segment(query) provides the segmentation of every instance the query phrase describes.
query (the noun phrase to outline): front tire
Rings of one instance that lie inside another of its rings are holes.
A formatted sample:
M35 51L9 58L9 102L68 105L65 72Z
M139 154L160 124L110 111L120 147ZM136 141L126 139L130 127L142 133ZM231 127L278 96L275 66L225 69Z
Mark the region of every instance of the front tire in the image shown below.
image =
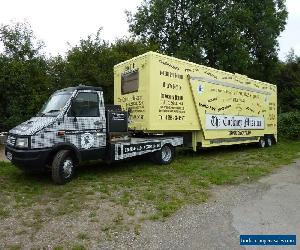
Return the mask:
M74 160L72 159L71 152L68 150L60 150L55 156L52 163L52 179L54 183L62 185L70 181L72 178L74 174Z
M169 144L165 144L161 149L162 150L157 151L153 154L153 158L154 162L161 165L165 165L169 164L173 161L175 154L175 150L173 146Z

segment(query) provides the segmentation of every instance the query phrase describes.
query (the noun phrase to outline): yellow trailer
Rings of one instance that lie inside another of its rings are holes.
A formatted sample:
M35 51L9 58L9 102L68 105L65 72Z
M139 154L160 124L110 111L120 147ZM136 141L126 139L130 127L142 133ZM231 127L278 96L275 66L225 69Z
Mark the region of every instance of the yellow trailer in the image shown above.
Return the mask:
M175 148L181 146L191 147L196 151L198 147L207 147L245 143L257 143L261 147L270 146L277 141L277 99L276 86L263 82L251 79L246 76L222 71L156 53L150 52L114 66L114 91L115 105L105 105L103 92L101 87L86 86L81 85L55 91L37 115L17 126L9 131L5 148L6 157L14 164L25 171L38 171L50 167L53 181L59 184L63 184L71 180L74 173L74 165L82 161L102 159L108 162L115 162L141 155L149 154L155 163L165 165L171 163L174 158Z
M152 52L149 52L114 66L114 103L129 111L129 130L142 133L172 135L179 134L183 136L185 146L191 146L195 151L198 146L206 147L244 143L258 142L261 147L270 145L277 142L277 89L275 85L251 79L246 76L227 72Z

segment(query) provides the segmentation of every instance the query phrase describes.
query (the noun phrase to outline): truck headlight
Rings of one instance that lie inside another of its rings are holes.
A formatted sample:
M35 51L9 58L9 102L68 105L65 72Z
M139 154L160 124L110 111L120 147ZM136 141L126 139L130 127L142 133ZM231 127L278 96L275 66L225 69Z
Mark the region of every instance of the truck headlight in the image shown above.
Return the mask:
M16 143L16 147L21 148L28 148L28 138L17 138Z

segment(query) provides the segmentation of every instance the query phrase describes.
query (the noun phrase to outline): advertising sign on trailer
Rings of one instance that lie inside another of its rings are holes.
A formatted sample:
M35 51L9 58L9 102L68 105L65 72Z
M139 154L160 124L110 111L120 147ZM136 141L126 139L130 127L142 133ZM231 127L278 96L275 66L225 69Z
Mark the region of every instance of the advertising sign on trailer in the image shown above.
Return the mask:
M213 130L234 129L264 129L264 119L265 118L261 117L241 116L229 115L206 114L206 124L205 128L209 130Z

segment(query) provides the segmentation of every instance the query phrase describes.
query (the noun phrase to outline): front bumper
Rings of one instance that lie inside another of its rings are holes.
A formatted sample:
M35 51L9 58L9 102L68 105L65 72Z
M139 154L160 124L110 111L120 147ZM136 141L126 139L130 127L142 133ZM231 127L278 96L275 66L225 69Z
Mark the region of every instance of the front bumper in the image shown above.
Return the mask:
M50 149L35 150L17 149L6 145L5 150L5 154L7 158L12 158L10 159L9 159L14 165L20 168L25 171L34 171L43 170L46 164L48 157L50 153ZM8 155L12 157L7 157Z

